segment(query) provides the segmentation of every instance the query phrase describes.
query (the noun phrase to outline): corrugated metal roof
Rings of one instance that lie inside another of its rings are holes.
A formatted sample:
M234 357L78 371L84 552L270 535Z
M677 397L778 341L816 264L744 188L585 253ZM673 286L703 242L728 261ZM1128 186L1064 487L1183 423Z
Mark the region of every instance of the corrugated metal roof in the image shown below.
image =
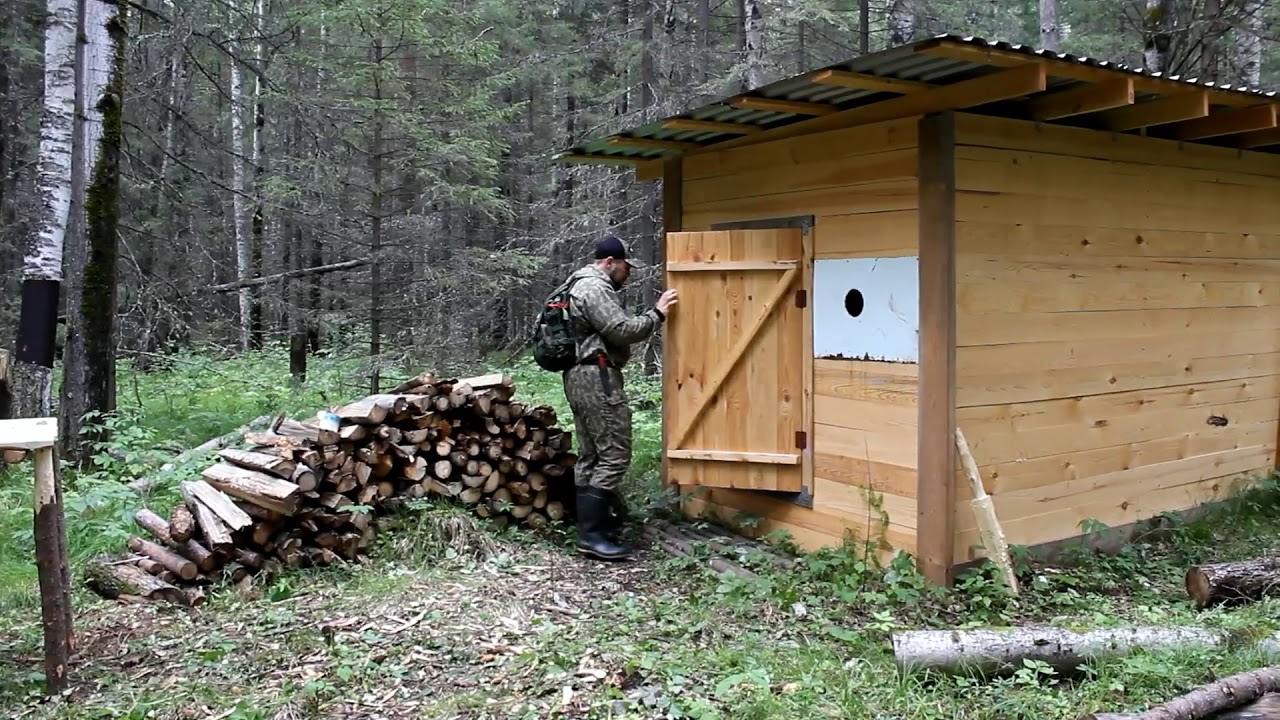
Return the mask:
M947 85L1006 69L1008 65L977 59L964 59L921 53L926 47L970 47L976 57L990 50L1052 60L1045 92L1080 84L1080 80L1064 78L1075 65L1159 81L1213 90L1218 99L1229 98L1237 105L1274 99L1276 92L1231 86L1158 73L1113 62L969 36L946 34L873 53L754 88L748 96L829 104L842 111L901 96L896 93L834 86L812 82L812 76L826 70L839 70L896 79ZM742 96L732 95L685 112L603 137L596 138L564 151L560 157L570 155L618 158L658 159L668 154L660 150L610 145L607 137L625 136L691 142L706 146L743 136L735 133L664 128L665 121L682 118L753 125L768 129L810 119L813 115L733 107L728 101ZM1162 94L1135 88L1135 104ZM999 103L986 110L999 115ZM984 112L983 108L967 108L972 112Z

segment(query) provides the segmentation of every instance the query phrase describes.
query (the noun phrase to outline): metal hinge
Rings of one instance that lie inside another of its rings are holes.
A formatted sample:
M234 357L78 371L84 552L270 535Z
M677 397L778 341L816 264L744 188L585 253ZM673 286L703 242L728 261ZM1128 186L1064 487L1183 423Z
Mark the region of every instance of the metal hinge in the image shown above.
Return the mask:
M800 289L796 291L795 300L796 307L801 308L805 308L807 305L807 289Z
M796 447L803 450L807 448L807 432L803 431L797 431L795 437Z

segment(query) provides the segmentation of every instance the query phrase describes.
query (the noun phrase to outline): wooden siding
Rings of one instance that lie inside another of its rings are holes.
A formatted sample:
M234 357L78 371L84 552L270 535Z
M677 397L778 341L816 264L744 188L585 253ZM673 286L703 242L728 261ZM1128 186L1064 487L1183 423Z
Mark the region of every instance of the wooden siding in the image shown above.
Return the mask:
M958 117L956 223L957 421L972 447L1010 544L1030 545L1077 536L1088 518L1115 527L1222 497L1241 474L1266 473L1275 466L1280 389L1280 208L1272 200L1280 189L1280 159L1226 150L966 115ZM979 542L966 481L956 473L955 560L970 560Z
M905 256L918 254L916 118L787 139L771 143L689 156L682 165L682 228L687 231L712 229L713 224L810 215L814 217L812 257L820 259ZM684 485L681 490L692 493L686 509L694 514L712 511L732 523L740 512L760 517L756 533L786 529L800 546L810 549L839 544L845 536L879 541L884 558L897 548L915 553L916 503L917 367L913 364L814 359L811 390L813 431L810 442L813 505L812 509L771 493Z

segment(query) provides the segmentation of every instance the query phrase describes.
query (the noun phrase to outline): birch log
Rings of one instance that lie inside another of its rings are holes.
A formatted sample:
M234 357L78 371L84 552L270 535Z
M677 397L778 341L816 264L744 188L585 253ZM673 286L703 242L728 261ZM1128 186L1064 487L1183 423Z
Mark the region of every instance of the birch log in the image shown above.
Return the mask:
M1043 661L1061 672L1071 671L1087 661L1127 655L1136 649L1159 652L1183 648L1216 648L1227 641L1225 634L1207 629L1174 627L1140 626L1119 628L1105 628L1079 632L1050 627L958 630L918 630L895 633L892 640L896 665L904 673L930 671L957 674L997 675L1018 667L1024 659Z

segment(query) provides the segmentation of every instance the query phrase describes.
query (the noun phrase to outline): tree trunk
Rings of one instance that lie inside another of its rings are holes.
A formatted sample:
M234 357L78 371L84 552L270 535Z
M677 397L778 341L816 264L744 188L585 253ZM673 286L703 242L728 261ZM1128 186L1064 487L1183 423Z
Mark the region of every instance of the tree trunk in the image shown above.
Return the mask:
M1257 601L1280 589L1280 557L1273 556L1242 561L1200 565L1189 568L1185 577L1185 588L1201 609L1218 604Z
M870 0L859 0L859 52L862 54L869 54L871 46L870 39Z
M255 276L263 273L263 258L266 245L265 234L265 164L266 160L265 139L265 109L262 84L262 76L265 71L264 43L263 38L265 31L265 0L254 0L253 14L255 42L254 63L252 148L250 160L253 168L253 210L251 219L253 272ZM256 287L251 290L251 343L253 348L262 348L264 344L264 294L261 288Z
M382 111L380 107L375 112L371 157L373 180L371 195L371 257L372 261L370 285L370 359L371 363L370 392L377 394L380 388L382 299L381 272L381 261L383 206L383 171L384 165ZM382 89L380 77L375 73L373 80L375 102L382 100ZM383 53L381 37L374 44L374 61L381 61Z
M1257 88L1261 85L1262 40L1266 27L1263 11L1265 4L1264 0L1243 0L1241 7L1243 26L1238 30L1237 49L1237 64L1240 70L1240 81L1250 88Z
M244 104L242 74L235 52L230 60L230 86L229 91L230 113L230 158L232 173L231 187L232 193L232 223L237 262L237 279L243 283L252 277L253 257L251 241L245 226L245 201L243 108ZM252 289L243 285L239 291L239 337L241 351L248 351L252 346Z
M64 453L72 462L88 463L95 442L107 440L106 431L81 434L86 413L111 414L116 408L116 356L120 165L123 140L123 108L127 26L126 5L100 0L86 0L85 32L86 42L85 79L82 84L85 101L83 140L83 168L88 182L83 203L84 213L81 223L85 235L72 240L77 245L85 244L74 255L84 260L76 293L69 293L67 311L69 322L64 357L64 381L61 389L59 415Z
M746 85L748 90L756 88L766 84L766 76L764 67L765 47L765 36L761 6L761 0L744 0L743 7L744 34L745 44L744 51L746 67Z
M897 46L910 42L914 35L915 15L911 0L891 0L887 7L888 11L889 41L889 46Z
M39 220L37 234L27 251L24 263L21 308L13 361L13 416L18 417L46 417L52 414L52 375L64 247L72 197L72 180L76 170L74 161L77 46L77 0L48 0L49 19L45 27L45 89L39 157L38 188L43 213Z
M1019 667L1024 659L1044 661L1060 672L1070 671L1088 660L1126 655L1134 648L1158 651L1180 648L1214 648L1226 642L1226 634L1197 628L1151 627L1108 628L1079 632L1049 627L1031 628L952 630L921 630L895 633L892 638L895 660L900 670L913 672L930 671L991 675Z
M1055 52L1059 52L1060 36L1060 29L1058 19L1058 0L1039 0L1040 24L1040 44L1043 49Z
M1146 0L1146 15L1144 21L1144 54L1145 70L1153 72L1168 72L1172 46L1172 37L1170 31L1172 8L1171 0Z
M1222 711L1234 709L1258 700L1268 694L1280 691L1280 667L1265 667L1229 676L1199 687L1184 695L1139 713L1131 714L1093 714L1086 716L1084 720L1207 720L1212 717L1221 720L1229 720L1234 717L1240 720L1262 720L1276 717L1274 713L1280 703L1267 701L1258 713L1231 713L1226 716L1218 716Z

